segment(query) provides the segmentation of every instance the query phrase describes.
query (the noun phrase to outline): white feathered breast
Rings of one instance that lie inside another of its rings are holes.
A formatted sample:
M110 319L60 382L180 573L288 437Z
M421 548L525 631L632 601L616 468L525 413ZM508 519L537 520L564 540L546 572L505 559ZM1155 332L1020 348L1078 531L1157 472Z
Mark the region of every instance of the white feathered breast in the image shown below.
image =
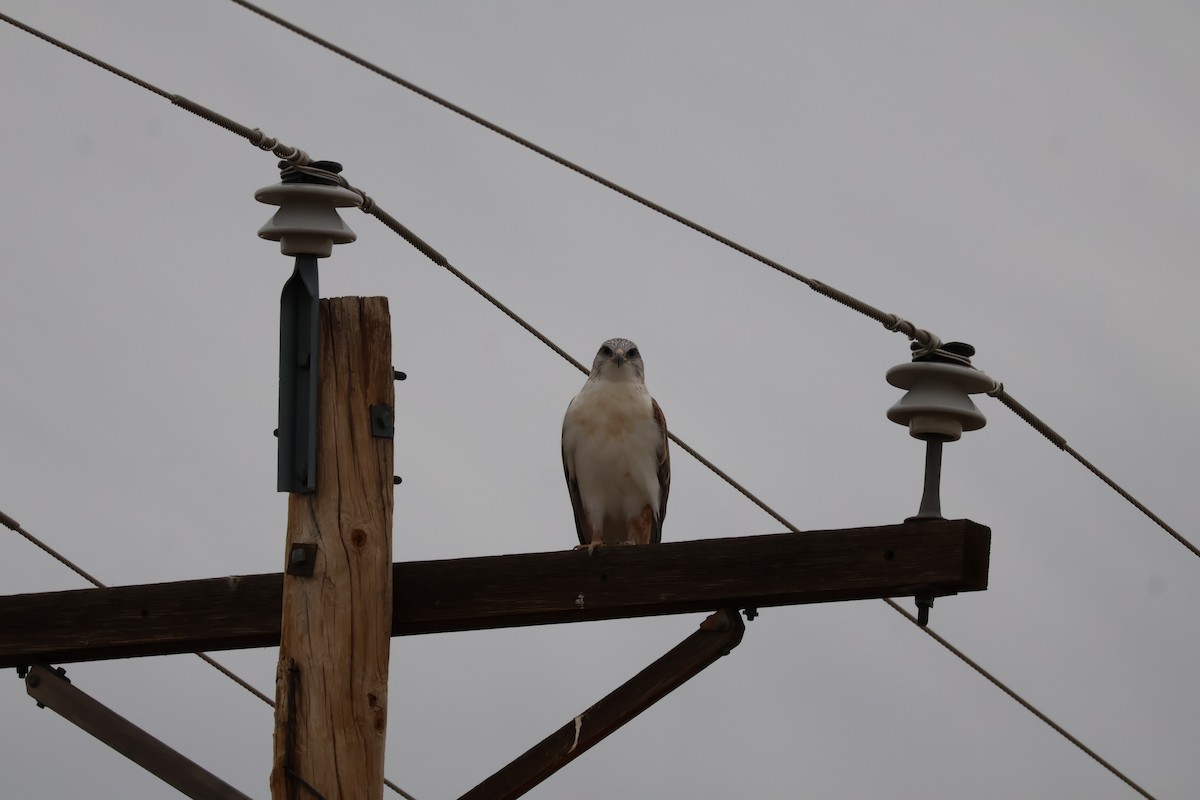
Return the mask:
M643 386L628 382L588 381L569 406L564 420L563 445L567 468L578 484L582 504L594 526L602 527L605 519L628 520L648 505L655 510L659 509L658 454L662 434L653 415L651 397Z

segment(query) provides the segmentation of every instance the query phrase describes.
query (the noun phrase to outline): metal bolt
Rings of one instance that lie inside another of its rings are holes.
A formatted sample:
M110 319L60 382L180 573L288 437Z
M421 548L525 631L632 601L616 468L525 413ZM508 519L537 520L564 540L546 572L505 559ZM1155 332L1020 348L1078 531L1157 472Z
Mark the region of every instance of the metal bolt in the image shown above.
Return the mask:
M314 575L317 547L317 543L293 543L288 554L288 566L286 571L289 575L307 577Z
M928 626L930 611L934 604L934 598L932 594L926 592L922 593L918 593L915 597L918 613L917 621L919 626L923 628Z
M394 413L391 406L384 404L369 405L369 413L371 436L379 438L394 438Z

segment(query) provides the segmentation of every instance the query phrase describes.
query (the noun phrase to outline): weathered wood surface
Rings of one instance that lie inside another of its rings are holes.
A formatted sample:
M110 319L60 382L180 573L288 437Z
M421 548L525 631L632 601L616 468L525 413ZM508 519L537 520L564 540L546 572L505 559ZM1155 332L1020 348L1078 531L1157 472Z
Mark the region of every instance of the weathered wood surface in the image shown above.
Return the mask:
M969 520L915 522L866 528L664 543L656 546L599 548L590 558L583 550L393 564L392 636L717 610L728 607L763 607L827 601L911 596L923 585L942 593L986 590L991 530ZM282 574L270 574L169 583L0 597L0 668L41 660L53 663L279 645ZM564 529L563 542L574 542L573 532Z
M870 528L680 542L647 546L598 547L590 557L583 551L398 564L396 581L403 581L405 603L399 601L394 612L394 635L679 613L912 595L918 586L933 586L939 594L986 589L990 529L965 521L936 521Z
M382 798L384 746L386 731L392 596L391 538L392 534L393 439L373 436L370 408L374 405L394 406L390 321L386 297L349 297L321 300L317 464L316 490L310 494L289 494L286 563L296 544L316 544L310 574L285 573L282 580L282 617L277 675L274 761L270 784L273 799L318 796L328 799Z

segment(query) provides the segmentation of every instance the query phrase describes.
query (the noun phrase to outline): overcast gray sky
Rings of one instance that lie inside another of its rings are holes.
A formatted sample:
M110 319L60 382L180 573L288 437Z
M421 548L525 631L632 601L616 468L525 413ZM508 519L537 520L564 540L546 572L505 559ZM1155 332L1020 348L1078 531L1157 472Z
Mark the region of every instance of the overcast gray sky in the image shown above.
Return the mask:
M1200 252L1200 12L1193 3L304 3L268 6L371 60L760 252L979 351L974 362L1194 542L1200 450L1196 252ZM138 88L6 25L0 27L0 125L5 179L0 201L0 509L111 585L279 571L287 504L274 490L278 291L292 267L256 230L272 215L252 194L277 180L274 157ZM899 396L883 373L908 358L907 340L773 272L225 2L11 0L3 11L147 79L344 167L347 178L584 362L608 336L637 340L670 428L805 530L895 523L917 510L923 447L884 415ZM878 601L764 610L737 650L528 795L532 797L1130 798L1132 791ZM938 601L932 626L1160 798L1193 797L1200 782L1199 560L992 399L979 398L989 426L946 448L944 512L993 527L990 590ZM556 550L576 543L558 449L562 413L583 377L368 216L343 213L360 238L321 264L323 295L386 294L393 313L396 366L411 377L397 388L395 558L405 560ZM694 631L699 615L398 639L392 645L387 775L422 800L457 797ZM272 711L192 656L68 665L74 683L254 797L267 797ZM168 787L30 700L12 673L0 687L0 775L9 798L163 798ZM665 540L779 532L778 524L677 450ZM0 594L82 588L83 582L12 533L0 530ZM271 692L274 651L213 654Z

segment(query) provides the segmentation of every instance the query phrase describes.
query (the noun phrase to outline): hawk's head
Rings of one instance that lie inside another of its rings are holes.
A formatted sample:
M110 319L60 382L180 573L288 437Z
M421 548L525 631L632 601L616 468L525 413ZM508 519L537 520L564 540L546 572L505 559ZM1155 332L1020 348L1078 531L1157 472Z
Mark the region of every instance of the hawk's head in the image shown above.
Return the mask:
M621 338L612 338L603 343L596 354L589 378L639 383L644 383L644 363L637 345L632 341Z

